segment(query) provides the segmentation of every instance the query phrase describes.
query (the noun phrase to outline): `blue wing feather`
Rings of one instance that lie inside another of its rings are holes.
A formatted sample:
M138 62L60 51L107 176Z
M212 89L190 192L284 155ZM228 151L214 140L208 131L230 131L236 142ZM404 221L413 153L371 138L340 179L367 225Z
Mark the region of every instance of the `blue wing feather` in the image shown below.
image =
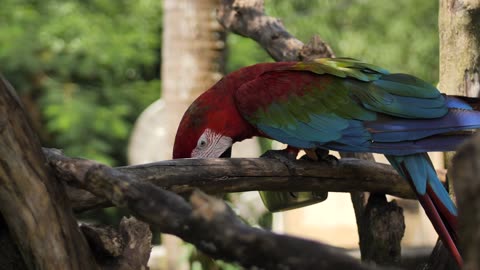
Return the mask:
M427 183L452 215L457 215L457 210L448 193L441 183L427 154L423 153L419 154L400 156L385 155L391 164L404 178L411 179L416 192L420 195L425 195L427 191ZM408 170L408 175L405 175L404 169Z

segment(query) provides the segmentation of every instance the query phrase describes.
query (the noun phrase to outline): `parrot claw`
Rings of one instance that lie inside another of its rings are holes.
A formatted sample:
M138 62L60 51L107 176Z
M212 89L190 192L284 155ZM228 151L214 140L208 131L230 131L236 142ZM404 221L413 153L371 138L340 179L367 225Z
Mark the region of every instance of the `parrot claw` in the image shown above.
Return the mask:
M313 149L305 150L306 154L299 159L304 160L320 162L323 162L331 166L337 166L339 162L339 160L334 156L329 154L329 151L325 149L317 148L318 149Z
M276 159L288 164L296 160L296 154L286 150L268 150L263 154L259 157L264 158Z

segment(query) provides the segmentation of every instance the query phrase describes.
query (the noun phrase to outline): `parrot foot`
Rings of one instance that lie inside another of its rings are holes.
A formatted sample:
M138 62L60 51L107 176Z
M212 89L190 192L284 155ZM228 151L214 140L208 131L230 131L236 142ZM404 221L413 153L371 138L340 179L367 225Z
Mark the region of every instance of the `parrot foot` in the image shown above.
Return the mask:
M299 159L304 160L306 160L319 162L323 162L331 166L337 166L339 162L339 160L334 156L329 154L329 151L325 149L318 148L316 149L311 149L305 150L306 154Z
M286 164L287 166L292 165L292 161L296 160L297 153L295 153L286 149L282 150L269 150L260 156L261 158L265 158L276 159Z
M328 192L319 192L313 191L297 192L293 191L289 192L260 191L260 195L264 204L268 210L272 212L283 211L302 207L321 202L327 199L328 195ZM270 150L261 155L261 158L267 158L279 160L281 162L290 170L295 168L295 161L298 153L298 149L291 147L287 147L287 149L279 150ZM327 155L328 157L328 150Z

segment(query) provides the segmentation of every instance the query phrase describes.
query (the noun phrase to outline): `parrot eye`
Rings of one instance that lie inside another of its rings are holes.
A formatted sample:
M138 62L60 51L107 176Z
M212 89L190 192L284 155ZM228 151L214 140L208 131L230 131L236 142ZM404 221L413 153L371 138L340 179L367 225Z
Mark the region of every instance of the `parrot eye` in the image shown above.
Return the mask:
M202 148L206 147L207 145L207 138L206 134L202 134L202 135L199 139L197 143L197 148L201 149Z
M232 140L230 137L224 136L218 133L216 133L209 129L206 129L202 135L198 139L196 147L192 150L191 157L196 158L217 158L221 156L232 144Z
M198 147L202 147L206 146L207 143L206 140L200 139L198 143Z

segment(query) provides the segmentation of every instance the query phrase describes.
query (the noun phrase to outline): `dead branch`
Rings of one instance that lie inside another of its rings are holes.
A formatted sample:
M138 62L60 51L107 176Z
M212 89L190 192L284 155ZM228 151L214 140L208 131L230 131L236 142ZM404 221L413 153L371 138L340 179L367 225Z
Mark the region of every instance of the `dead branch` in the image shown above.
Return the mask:
M329 246L312 241L278 234L248 226L239 220L231 209L222 201L206 195L198 191L194 191L190 197L190 203L186 202L182 197L148 183L143 183L136 180L134 175L88 160L77 160L73 162L68 158L59 158L51 162L58 175L62 175L66 180L114 203L119 206L127 206L136 217L158 227L163 232L176 235L184 240L193 244L201 250L212 257L237 262L244 266L271 269L373 269L366 265L362 265L354 259ZM174 161L169 167L176 167ZM185 160L179 162L188 162L192 160Z
M320 57L334 57L333 50L318 37L313 37L309 44L304 45L304 43L292 36L284 27L279 19L267 16L264 12L264 0L222 0L217 13L217 19L226 29L232 32L252 39L259 43L270 55L275 61L296 61L308 58L313 56Z
M126 174L142 183L150 183L158 187L178 193L186 193L199 189L210 194L260 190L285 191L330 191L337 192L366 191L390 194L396 196L406 198L414 198L414 194L407 183L389 165L355 159L340 159L337 165L332 165L325 163L300 160L287 164L275 159L253 158L234 158L232 159L194 159L172 160L140 165L121 167L112 170ZM76 171L83 167L83 163L91 161L63 156L60 152L50 149L43 149L50 163L56 168L61 166L62 170L56 170L57 178L67 181L71 171ZM108 201L75 189L69 193L74 208L78 211L100 207L108 205Z

